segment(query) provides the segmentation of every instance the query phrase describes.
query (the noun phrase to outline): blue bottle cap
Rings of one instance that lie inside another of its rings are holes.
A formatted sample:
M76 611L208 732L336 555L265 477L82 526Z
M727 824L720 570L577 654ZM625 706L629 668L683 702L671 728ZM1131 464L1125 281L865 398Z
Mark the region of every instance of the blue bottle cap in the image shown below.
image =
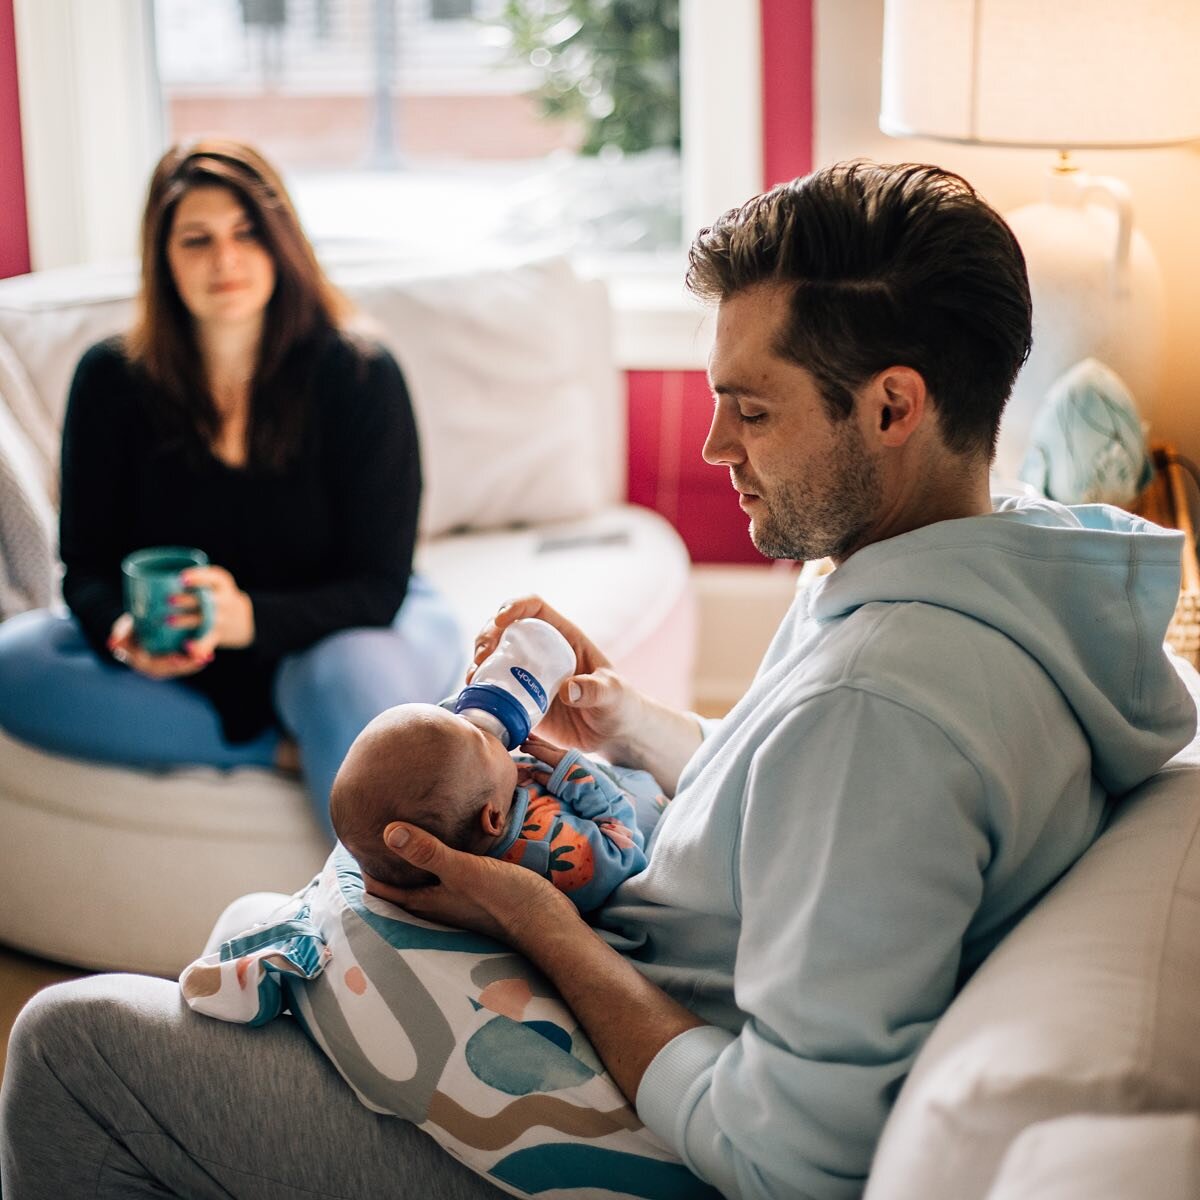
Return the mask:
M492 684L481 684L467 686L460 693L453 708L456 714L468 709L480 709L496 717L505 728L508 734L507 748L514 749L526 740L532 727L528 713L519 701L502 688Z

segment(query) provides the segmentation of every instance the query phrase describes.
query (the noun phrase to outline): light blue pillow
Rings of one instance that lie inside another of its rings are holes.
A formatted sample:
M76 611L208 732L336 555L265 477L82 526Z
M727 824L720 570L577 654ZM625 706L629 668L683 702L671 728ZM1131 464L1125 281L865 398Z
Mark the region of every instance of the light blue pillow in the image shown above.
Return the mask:
M1143 431L1134 400L1122 380L1103 363L1089 357L1069 369L1052 385L1034 418L1030 446L1018 472L1020 479L1035 486L1048 497L1064 504L1107 503L1126 507L1150 482L1152 471Z

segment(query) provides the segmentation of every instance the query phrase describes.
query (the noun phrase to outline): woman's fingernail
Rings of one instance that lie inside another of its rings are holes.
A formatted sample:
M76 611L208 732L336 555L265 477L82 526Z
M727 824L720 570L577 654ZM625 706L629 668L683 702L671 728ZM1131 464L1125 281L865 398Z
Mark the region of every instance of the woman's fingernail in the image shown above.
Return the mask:
M165 624L169 626L177 626L180 622L178 615L170 615L165 618Z
M581 687L575 682L568 683L568 701L572 703L576 702L581 698L582 692Z

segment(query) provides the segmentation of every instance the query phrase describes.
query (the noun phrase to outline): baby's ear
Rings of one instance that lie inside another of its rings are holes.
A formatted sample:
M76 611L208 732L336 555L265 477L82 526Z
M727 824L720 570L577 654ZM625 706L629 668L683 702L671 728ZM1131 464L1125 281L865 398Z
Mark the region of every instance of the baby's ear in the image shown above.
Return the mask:
M507 815L498 807L490 802L480 808L480 822L483 832L490 837L497 837L503 832Z

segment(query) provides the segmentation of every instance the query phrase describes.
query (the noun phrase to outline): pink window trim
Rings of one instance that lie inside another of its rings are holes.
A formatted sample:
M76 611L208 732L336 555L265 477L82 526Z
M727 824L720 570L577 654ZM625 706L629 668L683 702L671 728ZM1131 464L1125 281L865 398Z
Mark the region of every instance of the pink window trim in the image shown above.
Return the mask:
M811 171L813 166L813 53L814 49L812 0L761 0L763 132L763 183L766 188Z
M29 272L30 264L17 69L13 0L0 0L0 278Z

